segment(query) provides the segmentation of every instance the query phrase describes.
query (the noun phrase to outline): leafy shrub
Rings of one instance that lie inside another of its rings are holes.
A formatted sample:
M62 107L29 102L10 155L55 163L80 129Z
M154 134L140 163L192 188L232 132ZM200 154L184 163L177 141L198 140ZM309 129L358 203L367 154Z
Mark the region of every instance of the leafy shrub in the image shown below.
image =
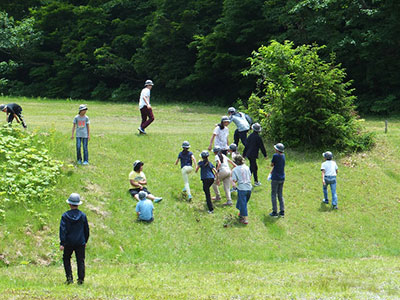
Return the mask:
M288 41L282 44L272 40L271 45L260 47L249 59L251 65L249 69L243 72L244 76L253 75L257 77L257 89L248 100L248 112L262 123L267 136L274 141L281 141L290 146L311 145L315 147L331 147L343 150L364 150L370 148L373 143L372 134L363 132L361 122L353 104L356 97L352 95L351 82L345 82L346 74L344 70L334 64L334 56L332 55L332 63L326 62L320 59L318 52L322 47L305 45L294 48L293 43Z
M6 208L16 204L21 204L38 219L46 215L40 212L36 212L34 204L39 203L49 203L52 199L52 192L57 179L60 174L61 162L50 158L42 136L35 133L28 133L21 129L7 125L0 128L0 209L1 217L4 218L6 213Z

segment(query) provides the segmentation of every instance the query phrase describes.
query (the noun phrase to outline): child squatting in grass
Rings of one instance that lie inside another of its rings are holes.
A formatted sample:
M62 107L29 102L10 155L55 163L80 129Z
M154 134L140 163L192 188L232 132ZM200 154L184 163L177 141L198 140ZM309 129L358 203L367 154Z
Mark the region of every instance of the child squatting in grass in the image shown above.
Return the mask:
M71 256L73 252L75 252L77 264L78 278L78 284L83 284L85 276L85 251L89 236L89 227L86 215L77 208L83 203L80 199L80 195L76 193L72 193L66 201L71 209L63 214L60 223L59 235L60 239L60 250L63 251L63 263L67 280L65 284L69 284L73 283L73 278L71 264Z
M143 171L143 167L144 163L140 160L136 160L133 165L133 171L131 171L129 175L130 187L129 191L132 197L137 198L135 199L139 200L139 196L138 195L140 191L143 191L147 193L147 198L157 203L161 201L162 201L162 197L156 197L149 192L145 186L147 185L147 180L145 175Z
M188 195L188 199L191 200L192 198L189 182L189 175L193 170L192 164L193 162L195 166L196 165L196 161L194 156L192 152L190 150L189 152L190 144L188 141L183 141L182 146L183 150L179 153L178 157L175 163L175 165L177 165L180 159L181 165L181 170L184 183L183 193L185 191Z
M323 192L324 198L322 203L329 204L327 188L328 185L330 185L332 197L332 208L334 209L338 209L337 202L338 200L336 192L336 179L338 171L338 167L335 161L332 160L333 156L333 154L329 151L322 153L322 155L326 161L322 163L321 168L322 174Z
M210 188L213 184L217 184L218 186L219 181L218 183L217 171L213 165L208 159L209 155L209 151L202 151L200 155L202 159L202 161L198 162L198 164L195 172L197 173L199 169L200 168L201 168L201 172L200 172L203 185L203 190L205 194L208 208L208 213L213 213L213 205L211 201ZM214 182L215 180L216 178L216 182Z
M90 139L90 126L89 128L90 121L88 116L85 115L88 109L87 106L83 104L79 106L79 113L75 117L73 121L72 135L70 139L74 139L74 133L76 127L76 139L77 161L78 164L82 164L81 146L83 143L83 155L84 153L83 165L89 165L88 152L88 142Z

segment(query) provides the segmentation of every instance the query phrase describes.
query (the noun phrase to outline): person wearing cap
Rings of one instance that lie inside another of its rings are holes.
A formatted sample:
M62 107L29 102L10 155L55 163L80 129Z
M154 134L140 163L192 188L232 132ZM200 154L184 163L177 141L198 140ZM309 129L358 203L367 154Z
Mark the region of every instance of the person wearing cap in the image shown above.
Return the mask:
M144 163L140 160L136 160L133 164L133 171L130 172L129 177L130 187L129 192L134 199L139 200L139 192L143 191L147 193L147 198L155 202L156 203L160 202L164 198L160 197L156 197L152 195L150 191L148 191L146 186L147 184L147 180L143 170Z
M83 165L88 165L89 163L88 142L90 139L90 130L89 123L90 125L90 120L86 113L88 109L86 105L83 104L79 106L79 114L74 117L73 121L73 125L71 139L74 139L75 128L76 130L76 142L77 160L77 164L82 164L82 156L81 149L83 144Z
M215 156L215 160L218 179L219 182L223 182L224 189L227 202L222 205L227 206L231 206L232 204L230 185L231 185L231 170L229 164L236 168L236 164L231 161L227 156L222 153L220 148L216 147L213 150ZM217 185L213 184L213 188L216 195L215 200L221 200L221 196Z
M142 90L140 95L139 104L139 108L141 113L141 117L142 119L141 124L138 129L140 134L146 134L145 129L154 121L154 117L151 105L150 104L150 92L154 84L151 80L146 80L144 86L145 86Z
M191 144L187 141L183 141L182 146L183 150L178 154L178 157L175 163L176 166L180 160L181 164L181 171L184 183L184 184L183 192L187 192L188 198L190 201L192 198L189 182L189 174L192 173L193 169L193 164L196 165L196 160L193 154L189 149Z
M239 145L239 138L245 147L246 144L247 137L247 133L250 129L250 125L249 122L246 117L246 114L236 111L237 110L233 107L229 107L228 110L229 122L234 122L237 128L234 133L234 142L238 147Z
M272 169L270 173L271 183L271 193L272 211L270 214L271 217L276 217L280 216L284 218L285 212L283 193L283 187L285 179L285 170L284 172L285 164L284 146L281 142L273 146L276 153L272 156L271 165ZM280 209L279 216L277 210L277 204L276 197L278 197Z
M267 159L267 155L262 139L259 134L261 131L261 127L259 123L254 123L252 126L253 132L248 136L245 147L243 153L243 157L249 159L250 165L250 170L254 178L254 186L259 186L262 184L258 180L258 167L257 162L259 150L261 151L265 159Z
M251 195L252 188L251 181L251 174L249 169L244 163L244 159L241 155L237 155L234 160L234 163L238 166L233 169L232 174L232 179L236 186L237 187L238 195L236 207L239 211L239 221L247 226L248 223L248 213L247 204L250 199Z
M337 183L336 179L338 171L338 167L336 163L333 159L333 155L331 151L327 151L322 154L325 160L321 166L322 175L323 191L324 198L322 203L329 204L328 195L328 185L330 185L332 197L332 209L338 209L337 202L338 200L336 192L336 183Z
M22 111L22 107L19 105L15 103L11 103L6 105L5 104L1 104L0 106L0 110L6 113L7 115L6 121L10 124L13 122L14 118L16 119L18 123L21 123L24 128L27 128L27 126L25 122L21 113Z
M213 141L214 143L214 147L216 147L220 148L222 153L226 155L228 151L229 147L229 139L228 141L229 134L229 130L228 126L230 122L228 117L224 115L221 119L221 121L215 128L212 135L208 149L208 150L212 150L213 148Z
M66 284L70 284L73 283L73 277L71 265L71 257L73 252L75 252L77 264L78 284L83 284L85 277L85 251L89 236L89 227L86 215L78 209L78 206L82 204L79 193L72 193L66 201L71 208L63 214L61 218L59 231L60 245L60 250L63 251L63 263L66 276Z
M237 150L237 145L234 143L233 143L229 145L229 149L228 151L230 154L232 158L232 161L235 157L236 156L240 154Z
M138 220L150 223L154 220L153 215L154 206L152 201L148 199L146 199L147 195L148 194L144 191L140 191L138 194L139 201L136 206L136 211L138 218Z
M196 174L198 171L200 167L201 169L201 173L200 171L201 178L203 185L203 190L205 194L206 198L206 201L208 209L208 214L212 214L214 210L213 205L211 201L210 188L213 184L219 184L217 175L217 171L213 165L208 159L209 155L208 151L205 150L201 152L200 156L202 159L202 161L199 161L196 168Z

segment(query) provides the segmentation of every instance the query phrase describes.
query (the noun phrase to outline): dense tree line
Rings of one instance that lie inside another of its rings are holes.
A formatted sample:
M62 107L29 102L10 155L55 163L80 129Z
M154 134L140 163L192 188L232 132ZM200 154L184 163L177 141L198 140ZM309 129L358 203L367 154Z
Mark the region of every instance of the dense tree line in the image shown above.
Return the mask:
M2 93L17 95L95 99L122 101L136 99L145 79L150 78L155 81L158 95L163 98L184 101L215 101L226 104L241 99L247 99L255 87L255 80L250 76L245 77L240 73L249 67L248 56L262 45L267 45L272 39L282 42L289 39L296 45L309 44L327 45L319 55L328 59L334 52L337 60L346 69L349 79L353 81L360 109L366 112L391 112L400 110L400 50L400 2L395 0L226 0L222 1L202 0L150 0L146 1L128 0L5 0L0 3L1 16L0 25L0 87Z

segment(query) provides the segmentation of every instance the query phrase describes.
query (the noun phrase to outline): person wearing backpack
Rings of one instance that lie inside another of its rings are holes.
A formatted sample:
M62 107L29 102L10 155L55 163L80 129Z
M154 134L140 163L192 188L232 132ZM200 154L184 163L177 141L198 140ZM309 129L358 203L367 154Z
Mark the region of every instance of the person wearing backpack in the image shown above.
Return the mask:
M228 110L229 122L234 122L237 127L237 128L234 133L234 142L238 147L239 145L239 138L245 147L246 145L247 137L247 133L250 129L250 125L248 119L246 118L246 114L236 111L235 107L230 107Z

